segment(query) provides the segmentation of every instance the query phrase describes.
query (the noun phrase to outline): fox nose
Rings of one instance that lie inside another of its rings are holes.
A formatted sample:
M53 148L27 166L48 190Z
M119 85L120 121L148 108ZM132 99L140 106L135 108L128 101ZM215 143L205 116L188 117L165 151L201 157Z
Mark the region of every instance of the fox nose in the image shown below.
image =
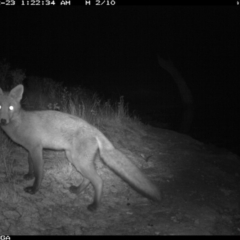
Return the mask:
M1 125L6 125L7 124L7 120L5 119L1 119L0 122Z

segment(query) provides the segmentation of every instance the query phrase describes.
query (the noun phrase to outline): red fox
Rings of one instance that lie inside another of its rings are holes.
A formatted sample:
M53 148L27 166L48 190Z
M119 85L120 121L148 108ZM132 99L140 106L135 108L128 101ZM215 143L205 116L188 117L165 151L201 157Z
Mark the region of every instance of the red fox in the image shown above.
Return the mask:
M39 111L26 111L21 108L20 102L22 98L24 87L20 84L11 90L9 93L5 92L0 88L0 123L3 130L12 140L25 148L29 152L28 157L29 171L23 178L27 180L35 178L33 186L29 186L24 189L27 193L34 194L38 191L43 178L43 163L42 151L44 148L58 150L65 150L68 160L74 165L76 169L83 177L82 183L78 186L71 186L70 191L76 193L81 193L91 182L95 192L93 202L88 206L88 210L92 211L97 209L102 195L103 182L97 173L94 165L94 161L101 158L108 166L112 170L132 187L143 195L153 200L160 201L161 197L160 192L156 186L146 178L140 170L118 150L114 148L111 142L104 136L102 132L82 119L72 115L62 112L49 110Z

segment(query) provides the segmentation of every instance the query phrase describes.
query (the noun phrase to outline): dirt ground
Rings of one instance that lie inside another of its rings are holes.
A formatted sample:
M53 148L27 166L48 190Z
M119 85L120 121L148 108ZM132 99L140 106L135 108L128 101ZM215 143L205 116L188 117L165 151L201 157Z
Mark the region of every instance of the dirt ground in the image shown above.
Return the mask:
M130 127L120 130L108 125L103 131L111 140L113 144L138 166L161 189L163 200L159 203L155 203L138 194L111 171L101 162L96 163L99 174L104 181L104 188L102 202L97 212L89 212L86 207L92 200L93 192L91 186L78 196L71 193L67 190L71 184L77 184L81 183L81 177L67 161L64 152L44 151L45 167L45 176L40 190L34 195L30 195L24 192L23 188L30 185L32 181L24 181L22 177L27 171L27 152L20 147L15 146L10 158L1 162L0 180L1 184L0 205L0 235L240 235L240 197L239 193L240 185L240 160L238 156L225 150L218 149L213 146L208 146L189 137L172 131L148 127L140 131ZM12 169L10 172L5 169Z

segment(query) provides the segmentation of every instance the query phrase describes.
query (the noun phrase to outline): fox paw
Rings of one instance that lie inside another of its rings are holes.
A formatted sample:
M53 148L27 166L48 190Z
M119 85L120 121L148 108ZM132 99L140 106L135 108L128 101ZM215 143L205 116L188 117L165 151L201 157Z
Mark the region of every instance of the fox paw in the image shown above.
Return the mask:
M77 194L79 194L79 187L75 186L73 186L73 185L69 187L69 191L72 193Z
M26 180L30 180L34 178L34 175L29 173L26 174L22 177Z
M96 203L91 203L93 204L88 205L87 209L92 212L97 210L98 206Z
M31 186L30 186L25 188L24 187L24 191L30 194L34 194L38 191L37 190L35 187Z

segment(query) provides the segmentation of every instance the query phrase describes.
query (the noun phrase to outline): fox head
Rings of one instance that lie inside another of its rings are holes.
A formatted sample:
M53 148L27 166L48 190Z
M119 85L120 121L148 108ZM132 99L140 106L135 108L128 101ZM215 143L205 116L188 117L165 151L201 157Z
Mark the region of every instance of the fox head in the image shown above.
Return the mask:
M9 92L3 92L1 88L0 89L0 124L4 126L5 125L9 124L16 114L17 113L19 112L20 108L20 101L21 101L24 89L23 85L19 84L21 85L18 85Z

